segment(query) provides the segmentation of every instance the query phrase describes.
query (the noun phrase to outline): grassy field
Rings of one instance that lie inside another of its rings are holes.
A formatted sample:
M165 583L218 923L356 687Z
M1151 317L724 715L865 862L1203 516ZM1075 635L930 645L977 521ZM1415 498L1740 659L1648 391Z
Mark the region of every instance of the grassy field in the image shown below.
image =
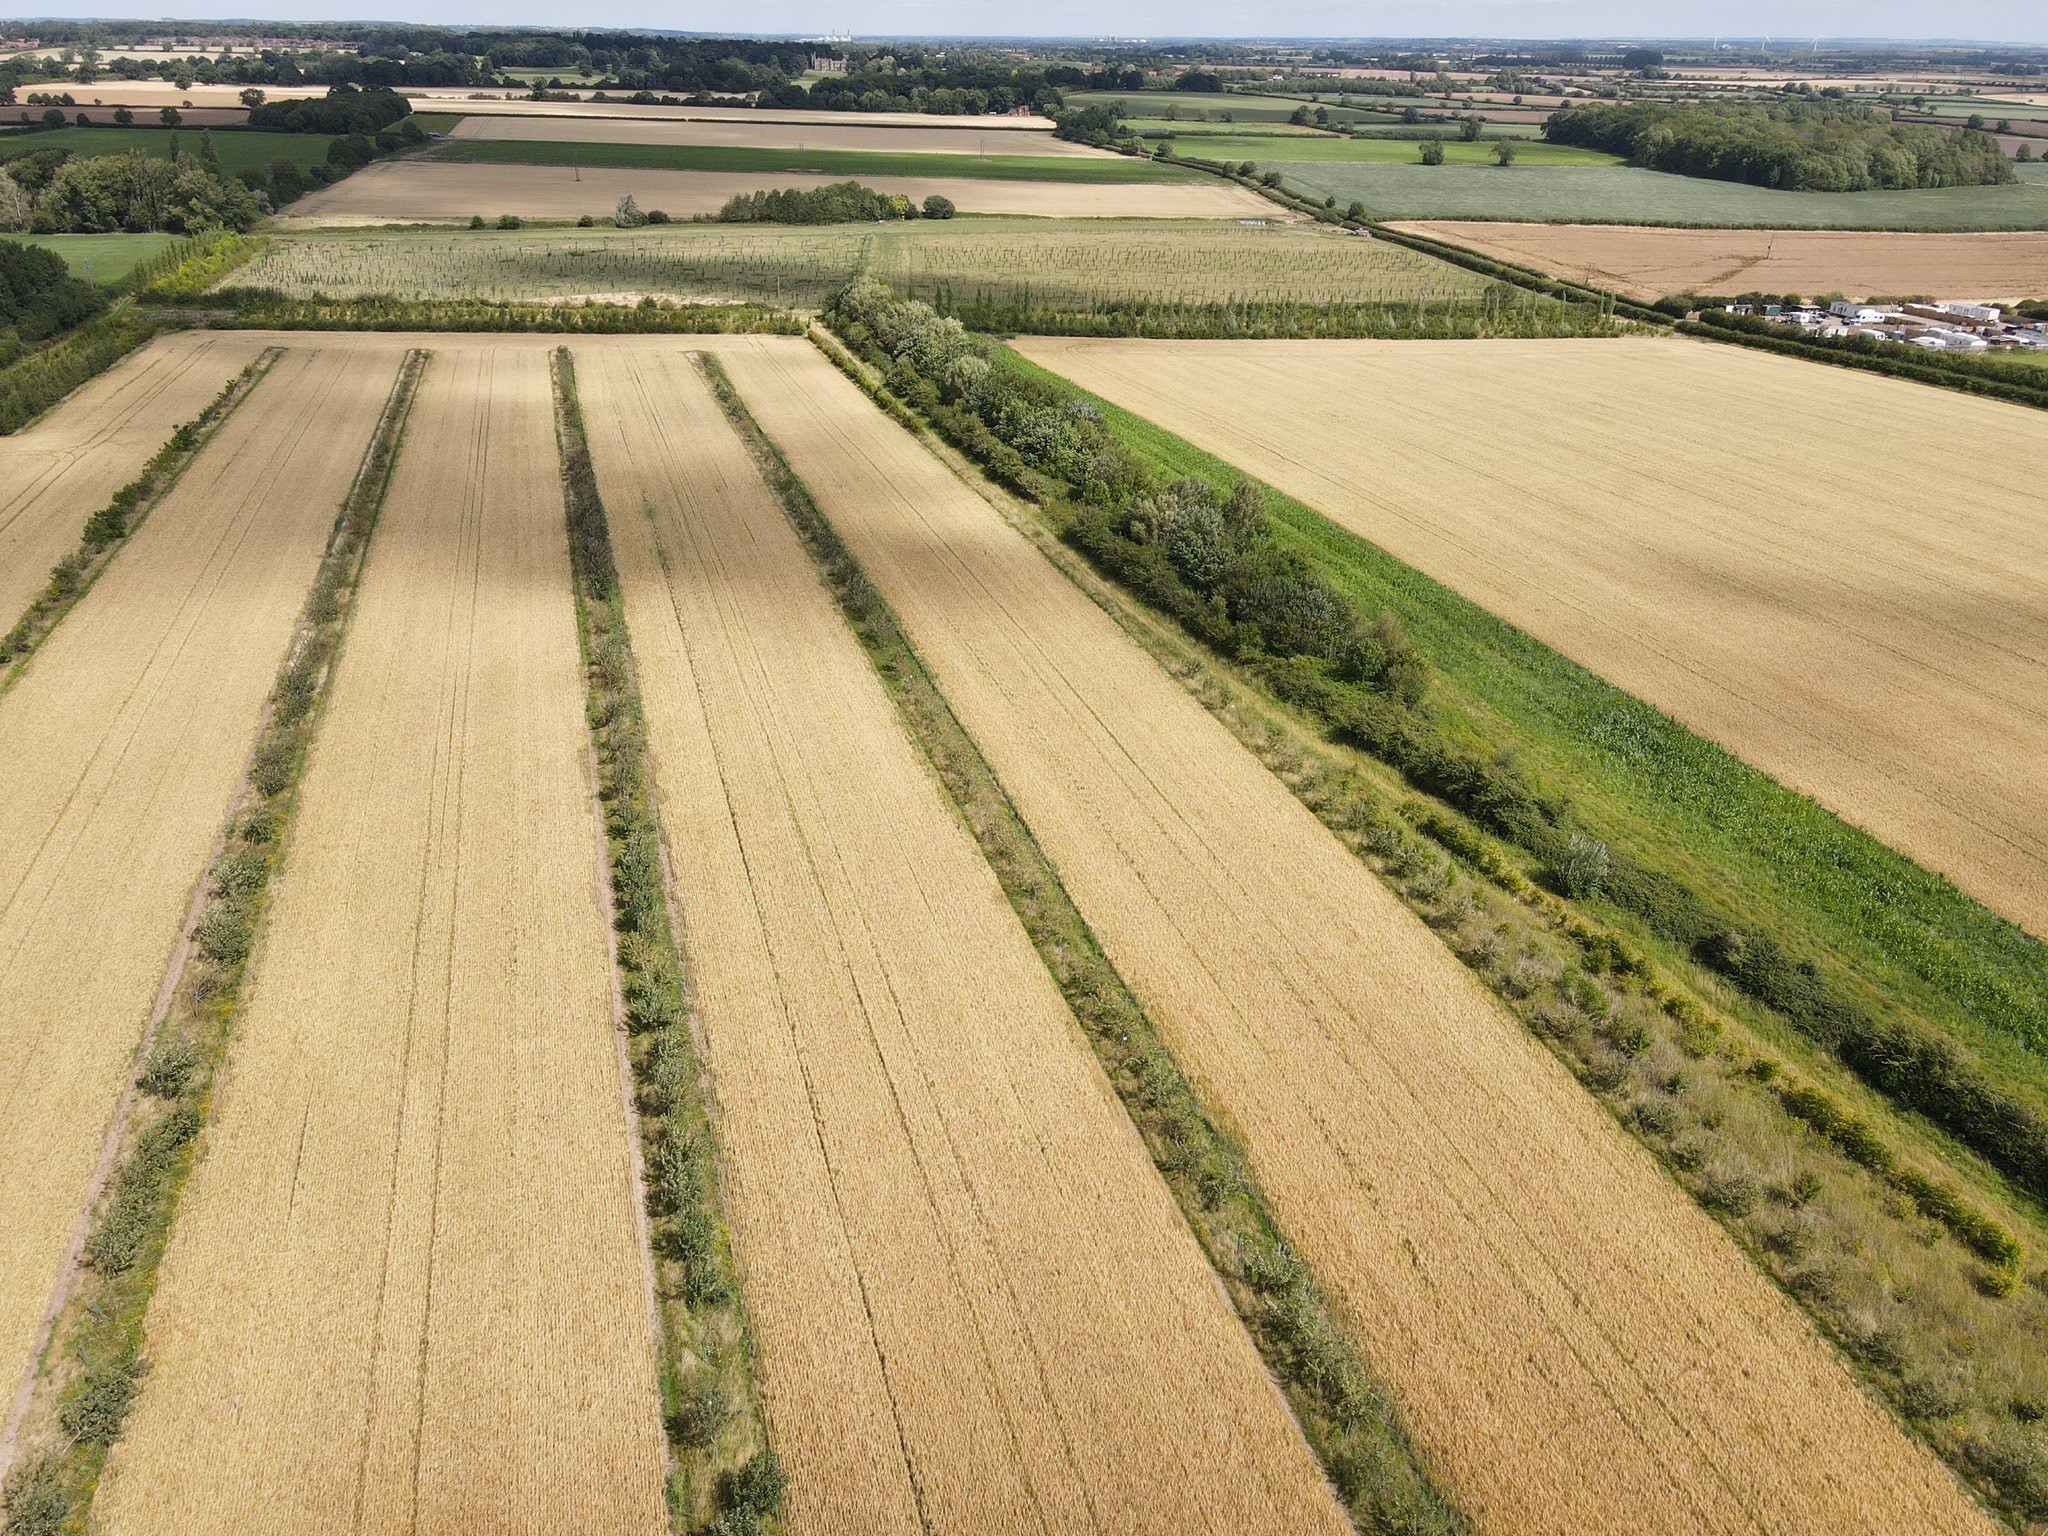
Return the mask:
M1188 120L1283 123L1304 104L1298 99L1229 93L1172 92L1166 91L1104 92L1079 91L1062 93L1068 109L1096 105L1124 107L1129 115L1127 120L1164 119L1170 109Z
M1175 151L1203 158L1281 164L1284 156L1285 166L1338 164L1343 165L1419 164L1421 141L1410 138L1355 138L1325 134L1304 138L1189 136L1175 135ZM1572 146L1515 138L1515 168L1530 166L1602 167L1625 164L1620 157ZM1463 141L1451 132L1441 142L1446 165L1494 165L1494 145L1488 141Z
M1856 1509L1886 1528L1989 1533L1972 1504L1823 1351L1794 1311L1449 953L1255 758L1002 516L816 356L761 347L728 358L735 383L868 572L1087 919L1207 1102L1241 1131L1279 1221L1356 1323L1365 1350L1451 1494L1481 1532L1748 1529L1747 1500L1781 1511L1787 1529L1828 1530ZM1587 1440L1602 1446L1603 1476L1582 1476Z
M174 152L199 157L207 130L191 127L168 129L160 127L73 126L55 130L0 136L0 163L37 149L61 148L78 157L140 152L168 159ZM281 155L303 170L324 162L332 136L215 127L210 134L220 170L225 175L244 169L263 169Z
M237 287L276 288L294 297L385 293L414 298L558 298L600 293L650 293L818 305L831 290L866 267L920 297L948 288L959 301L1029 295L1036 301L1086 305L1170 296L1192 301L1400 302L1477 296L1487 285L1478 275L1394 245L1300 227L1249 228L1227 221L961 219L890 226L816 228L707 225L527 232L422 230L280 236L233 280Z
M640 143L561 143L553 140L447 140L430 151L432 159L472 164L605 167L611 168L719 172L815 172L844 178L931 177L1112 184L1159 182L1190 178L1197 173L1125 157L991 155Z
M1603 168L1394 164L1342 164L1284 159L1275 155L1257 157L1262 168L1280 171L1290 187L1306 193L1335 196L1341 205L1360 200L1374 218L1592 222L1791 228L1970 230L2039 229L2048 225L2048 165L2022 166L2019 185L1866 193L1787 192L1619 166Z
M166 233L116 234L40 235L10 235L5 237L48 248L63 257L74 276L109 285L119 281L138 265L177 242L181 237Z

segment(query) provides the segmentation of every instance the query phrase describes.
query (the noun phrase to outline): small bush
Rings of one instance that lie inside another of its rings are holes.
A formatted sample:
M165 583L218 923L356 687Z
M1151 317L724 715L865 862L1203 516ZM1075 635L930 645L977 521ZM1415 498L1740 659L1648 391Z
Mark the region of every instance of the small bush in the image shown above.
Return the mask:
M2037 1428L2010 1424L1993 1430L1989 1435L1969 1441L1965 1452L1972 1464L1991 1481L2023 1512L2030 1516L2048 1515L2048 1442Z
M499 215L495 227L501 230L516 230L523 227L523 221L519 216L509 213Z
M60 1409L59 1418L65 1432L75 1439L95 1446L108 1446L117 1438L149 1365L141 1359L127 1359L88 1370L74 1396Z
M1586 899L1600 894L1608 881L1611 869L1610 850L1605 842L1574 832L1570 836L1552 871L1554 882L1561 893L1574 899Z

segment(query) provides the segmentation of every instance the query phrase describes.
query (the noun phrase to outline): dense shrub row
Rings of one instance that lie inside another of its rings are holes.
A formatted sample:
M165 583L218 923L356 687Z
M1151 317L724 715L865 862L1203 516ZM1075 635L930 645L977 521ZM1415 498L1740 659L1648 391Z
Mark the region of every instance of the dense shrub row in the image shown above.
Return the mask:
M939 194L925 198L922 207L906 195L878 192L852 179L810 189L792 188L737 194L726 202L717 216L720 222L749 222L804 225L901 221L922 217L952 218L956 206Z
M0 241L0 367L15 360L24 344L38 342L76 325L107 308L106 296L93 285L72 277L63 258L39 246Z
M1568 105L1550 115L1543 132L1552 142L1582 146L1625 156L1635 165L1666 172L1793 190L1826 191L1888 190L2010 183L2017 178L1995 138L1978 130L1896 124L1874 110L1845 103L1804 101L1713 103L1650 102Z
M138 313L131 304L123 304L106 314L89 320L59 341L0 369L0 435L15 432L84 383L154 336L169 323L163 318Z
M1281 556L1252 522L1255 493L1183 480L1161 488L1080 393L1013 368L989 342L869 278L836 296L827 317L854 349L883 371L888 386L1014 490L1063 504L1066 537L1098 567L1211 647L1249 667L1281 699L1318 717L1335 736L1394 766L1412 783L1539 859L1561 894L1609 900L1770 1008L1894 1102L1927 1116L2037 1197L2048 1198L2048 1114L1999 1082L1963 1048L1913 1022L1875 1016L1817 971L1674 874L1599 843L1575 824L1568 806L1539 792L1512 762L1475 749L1435 719L1426 704L1423 666L1389 620L1370 626L1302 560Z
M1174 302L1139 299L1090 303L1084 307L1040 302L1027 292L958 302L945 284L933 296L934 307L975 331L1020 334L1172 338L1421 338L1525 337L1603 334L1611 328L1599 308L1535 299L1503 284L1476 300L1447 301L1430 304L1369 302L1316 304L1279 301Z

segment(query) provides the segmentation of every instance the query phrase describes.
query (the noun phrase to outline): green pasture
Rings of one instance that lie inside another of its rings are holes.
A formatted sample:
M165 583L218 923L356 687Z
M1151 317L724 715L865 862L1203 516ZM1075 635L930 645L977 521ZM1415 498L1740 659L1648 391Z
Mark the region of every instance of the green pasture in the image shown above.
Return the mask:
M1175 152L1208 159L1243 160L1294 164L1419 164L1421 140L1413 138L1352 138L1323 134L1310 139L1290 139L1283 142L1253 137L1192 137L1184 144L1175 135ZM1622 157L1577 147L1515 137L1515 166L1611 167L1626 164ZM1483 140L1468 142L1447 134L1441 141L1447 165L1494 165L1493 143Z
M1334 196L1340 206L1357 200L1378 219L1453 218L1508 221L1632 223L1699 226L1923 230L2016 230L2048 228L2048 163L2018 166L2018 185L1863 193L1788 192L1614 165L1604 167L1382 164L1313 161L1260 157L1261 170L1278 170L1291 190L1317 198Z
M116 284L141 263L184 238L169 233L115 234L92 234L21 235L6 237L49 249L62 257L74 276L102 284Z
M128 127L108 125L0 134L0 163L38 149L61 148L81 157L139 152L167 159L175 152L199 156L206 130L188 125L175 129L139 125ZM227 175L243 169L263 169L281 155L303 170L325 161L332 135L289 133L216 126L210 130L213 147L221 171Z
M935 178L966 178L1102 184L1147 183L1188 178L1198 174L1127 157L1039 156L985 156L924 152L699 145L490 140L458 140L438 145L431 153L435 159L475 163L743 172L812 172L846 178L889 176Z

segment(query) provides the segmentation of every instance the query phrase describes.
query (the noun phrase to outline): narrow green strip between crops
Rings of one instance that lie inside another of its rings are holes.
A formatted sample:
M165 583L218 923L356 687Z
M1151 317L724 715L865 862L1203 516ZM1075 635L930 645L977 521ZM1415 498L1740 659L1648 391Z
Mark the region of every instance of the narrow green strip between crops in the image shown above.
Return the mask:
M1192 179L1187 171L1145 160L1074 155L1039 156L950 154L925 151L789 148L673 144L571 143L556 140L450 140L434 147L425 158L456 163L599 167L713 172L818 173L839 178L877 176L989 179L1095 184L1157 183Z
M127 539L176 484L195 457L283 353L270 347L244 368L197 417L179 427L134 480L116 492L110 502L87 519L79 546L53 568L50 582L0 641L0 693L10 688L60 620L86 595Z
M1281 1382L1298 1421L1361 1531L1456 1536L1469 1528L1425 1468L1395 1408L1346 1334L1334 1310L1270 1213L1241 1144L1204 1110L1193 1088L1118 974L980 752L947 704L886 603L776 445L764 434L715 358L704 354L701 364L894 703L911 739L928 761L993 870L1265 1360Z
M141 1061L114 1174L96 1208L81 1265L38 1365L36 1396L22 1438L33 1451L22 1459L4 1488L5 1536L51 1536L84 1529L107 1456L147 1381L147 1313L179 1202L214 1107L214 1088L240 1022L244 988L276 873L283 861L298 785L319 721L359 584L364 555L380 512L427 353L408 352L329 541L265 712L247 770L205 881L186 963L170 1008Z
M706 1071L695 1047L686 963L670 907L666 861L648 765L645 723L607 520L588 450L571 354L559 347L551 358L558 439L590 729L606 838L615 951L646 1175L643 1190L662 1331L660 1369L663 1418L674 1467L667 1483L671 1519L677 1529L747 1536L777 1530L783 1475L769 1443L758 1399L754 1349L721 1198L717 1145L705 1089Z

